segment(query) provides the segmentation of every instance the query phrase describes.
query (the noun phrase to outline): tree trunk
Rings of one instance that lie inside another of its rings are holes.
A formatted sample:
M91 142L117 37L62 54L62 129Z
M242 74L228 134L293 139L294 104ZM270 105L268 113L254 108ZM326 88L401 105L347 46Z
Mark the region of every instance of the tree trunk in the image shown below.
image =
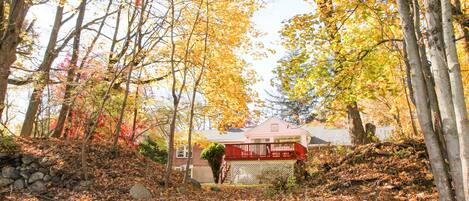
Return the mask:
M431 64L434 73L435 87L443 125L443 131L445 138L449 165L457 201L458 200L463 201L464 199L464 193L462 169L459 138L457 128L455 112L452 98L450 82L447 63L446 64L443 39L441 17L441 5L439 0L429 0L425 1L428 32L428 43L430 52Z
M130 84L133 71L134 67L138 65L141 61L141 57L140 53L142 46L141 42L142 38L142 26L144 22L144 16L145 16L144 12L146 3L143 1L140 6L140 17L137 23L137 28L135 36L135 41L133 51L126 83L124 98L121 109L114 136L113 148L113 152L116 153L117 149L117 145L118 139L121 133L121 126L123 122L123 118L125 111L130 90ZM132 19L134 19L134 17L137 12L137 7L132 15ZM131 19L129 26L130 27L133 21ZM128 34L128 38L130 35ZM130 28L129 31L130 34Z
M411 76L413 88L415 93L416 105L418 117L423 133L427 150L432 168L432 172L434 177L434 181L439 193L440 200L454 200L454 199L446 169L445 163L440 146L439 139L435 134L433 129L431 113L429 105L427 101L428 97L424 78L423 77L422 66L413 22L412 22L408 0L398 0L397 3L400 16L402 29L404 33L404 38L407 45L406 51L407 51L409 61L411 68Z
M415 137L418 134L416 126L412 109L411 102L415 107L415 100L413 91L412 87L411 72L410 74L411 68L410 63L409 63L406 49L406 43L404 40L403 45L403 59L406 69L406 78L402 78L402 82L406 101L407 106L413 134ZM401 66L400 64L400 68L401 72L403 71ZM406 92L408 88L409 92Z
M372 142L372 138L365 132L363 125L358 108L358 106L356 102L347 105L348 116L349 128L349 133L351 137L351 143L355 145L371 143Z
M445 140L443 135L443 131L440 110L438 104L437 96L435 90L435 83L433 75L431 71L431 66L427 57L427 53L426 48L424 42L424 38L419 28L420 26L420 8L419 4L417 0L413 0L414 16L414 23L416 38L418 42L419 52L424 79L426 85L427 93L430 104L432 115L432 120L434 128L434 131L439 137L444 158L447 159L447 154Z
M62 106L60 110L58 119L57 120L56 126L52 135L52 137L60 137L62 133L64 127L65 121L69 113L71 102L71 94L75 87L73 82L75 77L78 59L80 48L81 26L82 26L86 8L86 0L82 0L79 8L79 12L75 26L76 33L74 37L72 55L70 62L69 68L67 72L66 85L63 100Z
M189 157L186 164L186 170L183 182L187 183L189 175L189 171L190 165L193 159L192 152L192 141L193 123L195 104L196 95L198 87L203 76L206 63L207 53L208 34L209 16L209 4L208 0L207 0L206 5L206 25L205 29L204 50L204 54L201 68L201 72L198 75L195 82L193 87L191 100L190 111L189 124L188 141ZM201 0L200 6L201 4L202 6L203 0Z
M20 0L14 0L10 5L10 10L6 30L0 34L0 120L2 116L5 105L5 101L7 90L8 82L8 78L10 74L10 70L11 66L16 60L16 51L17 47L21 41L21 35L23 23L30 6L30 1ZM6 1L3 0L2 3L3 7ZM3 24L4 19L0 20ZM3 10L2 15L3 19L3 17Z
M463 84L460 69L455 41L454 30L452 20L451 4L449 0L441 0L442 15L443 33L447 60L448 64L451 88L452 96L454 107L459 140L461 159L463 179L463 189L465 197L469 199L468 173L469 163L469 130L467 130L468 126L464 125L468 122L466 105L465 101Z
M170 0L170 33L171 55L170 57L172 78L173 79L171 91L172 92L174 109L171 120L170 127L170 131L168 137L168 154L167 161L164 178L165 185L166 189L170 184L170 176L171 176L174 150L174 136L176 124L177 111L179 102L179 98L176 94L176 85L175 58L175 51L176 45L174 40L175 34L174 30L175 20L175 5L174 0Z
M43 90L49 81L49 75L51 66L53 62L57 56L57 52L56 45L59 31L62 24L63 10L63 4L59 1L57 8L53 27L48 44L45 55L41 64L39 68L40 76L37 84L35 84L33 92L30 98L30 100L21 131L21 136L30 136L32 131L34 122L38 109L39 105L41 102Z
M455 0L454 3L454 8L455 20L457 23L458 28L459 28L463 35L464 40L463 41L466 61L469 65L469 30L465 28L465 26L464 24L466 20L462 11L461 7L461 3L459 0Z

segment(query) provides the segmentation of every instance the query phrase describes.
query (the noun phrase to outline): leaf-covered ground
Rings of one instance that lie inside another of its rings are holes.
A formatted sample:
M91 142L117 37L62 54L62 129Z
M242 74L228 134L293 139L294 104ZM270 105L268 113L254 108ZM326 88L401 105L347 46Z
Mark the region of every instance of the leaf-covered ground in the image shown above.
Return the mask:
M162 186L164 171L164 166L149 160L143 157L130 148L120 147L119 155L114 159L110 153L111 146L107 144L94 144L90 145L87 169L89 176L89 182L83 180L80 162L80 143L72 142L66 142L54 139L41 140L37 139L18 139L23 154L31 154L41 157L47 157L55 161L55 167L65 175L61 182L49 184L47 193L42 195L32 194L25 190L13 190L0 193L0 200L131 200L129 189L136 183L144 184L151 192L156 200L377 200L433 200L438 198L432 183L432 177L428 170L428 164L423 143L416 141L411 141L400 143L384 143L368 145L350 149L329 147L310 151L310 157L307 164L312 175L295 191L275 194L270 194L267 186L248 186L226 185L219 186L220 191L214 191L211 185L204 185L202 189L195 189L191 186L182 187L182 177L181 173L175 173L172 178L172 186L166 190Z
M308 163L310 171L314 173L306 182L310 189L309 194L319 196L326 198L334 198L342 195L353 200L437 200L437 196L436 189L433 184L433 177L429 169L430 166L427 157L423 141L406 141L398 143L387 142L365 145L357 147L326 147L310 150Z

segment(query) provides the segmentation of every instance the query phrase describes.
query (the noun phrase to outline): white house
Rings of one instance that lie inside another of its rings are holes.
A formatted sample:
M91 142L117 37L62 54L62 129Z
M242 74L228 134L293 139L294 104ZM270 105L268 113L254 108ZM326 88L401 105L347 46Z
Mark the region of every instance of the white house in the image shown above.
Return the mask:
M230 129L226 132L220 132L216 130L200 131L208 141L225 144L225 160L230 169L229 174L229 180L234 183L243 183L250 184L259 182L257 178L265 169L273 168L282 169L287 174L293 174L293 168L295 163L300 160L306 160L307 146L342 145L351 145L350 137L348 133L348 129L333 129L322 126L297 126L286 122L273 116L257 126L249 128L240 128ZM207 163L198 157L193 160L193 167L190 172L193 178L201 182L212 182L211 173ZM377 128L376 133L380 140L384 140L389 137L392 131L392 127ZM182 164L184 167L187 157L174 156L176 166ZM198 146L194 146L193 155L200 154L202 148ZM182 156L189 155L181 153L188 150L184 149L178 150L177 153Z

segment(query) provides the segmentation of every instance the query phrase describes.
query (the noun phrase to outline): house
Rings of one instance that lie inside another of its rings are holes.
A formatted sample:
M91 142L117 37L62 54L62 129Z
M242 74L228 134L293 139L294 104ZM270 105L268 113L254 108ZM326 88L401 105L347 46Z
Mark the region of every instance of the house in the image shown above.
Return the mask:
M293 174L295 163L306 159L307 147L330 145L351 145L351 141L347 129L330 129L323 126L298 126L290 124L277 118L270 118L256 127L248 128L237 128L231 129L224 133L214 130L202 131L200 132L208 141L221 143L225 145L225 158L226 164L229 168L228 177L229 182L247 184L258 183L258 177L263 171L271 168L280 169L287 174ZM213 182L211 170L206 161L200 158L202 147L195 145L193 149L193 159L190 168L192 178L196 179L200 182ZM181 170L185 170L189 150L187 146L179 146L173 156L173 168ZM377 136L382 140L386 139L392 133L392 127L385 127L383 128L377 128Z

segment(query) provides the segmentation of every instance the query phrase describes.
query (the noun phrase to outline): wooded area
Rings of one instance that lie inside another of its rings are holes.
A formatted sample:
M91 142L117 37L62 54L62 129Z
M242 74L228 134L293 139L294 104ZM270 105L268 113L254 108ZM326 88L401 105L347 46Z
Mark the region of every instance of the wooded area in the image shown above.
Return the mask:
M268 108L287 121L297 125L311 124L316 122L348 128L352 143L359 146L377 142L376 125L390 125L395 129L391 141L424 139L433 178L440 200L469 200L469 123L466 99L469 79L469 2L462 0L421 0L370 1L319 0L309 1L316 8L309 13L298 15L284 22L280 33L282 46L288 51L274 69L271 83L277 92L269 92L269 100L261 101L254 86L260 78L245 59L245 55L260 58L268 57L269 50L255 40L263 36L252 21L253 15L269 3L259 0L218 1L214 0L108 0L102 1L80 0L1 0L0 5L0 133L3 140L11 136L22 139L41 138L70 143L80 148L80 177L88 181L93 167L89 167L93 143L111 144L109 158L120 158L122 146L137 150L144 144L157 147L155 152L165 150L163 189L177 185L173 180L173 156L178 145L187 144L190 157L194 142L206 143L196 135L196 131L215 129L224 132L232 128L244 128L259 122L262 108ZM32 16L33 9L53 7L55 13L44 16ZM22 94L29 94L27 102L20 110L14 106L21 98ZM53 24L50 29L36 22L44 17ZM190 174L186 170L180 183L190 183ZM189 158L186 169L192 166ZM46 31L47 39L40 35Z

